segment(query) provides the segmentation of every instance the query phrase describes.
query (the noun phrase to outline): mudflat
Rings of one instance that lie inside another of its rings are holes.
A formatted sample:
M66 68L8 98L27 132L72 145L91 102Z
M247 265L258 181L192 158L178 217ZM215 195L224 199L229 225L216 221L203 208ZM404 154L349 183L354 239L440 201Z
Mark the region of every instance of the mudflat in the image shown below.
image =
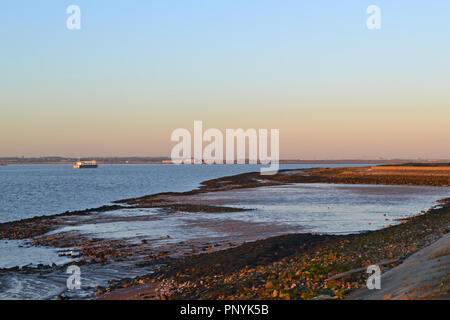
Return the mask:
M427 213L407 219L402 224L376 231L359 234L340 236L297 234L276 237L244 244L231 249L179 259L167 266L148 276L113 283L110 288L105 288L99 291L103 299L125 299L136 297L151 299L344 299L360 288L364 288L368 275L363 270L371 265L380 264L383 273L399 264L411 255L428 246L449 233L448 224L450 216L450 199L440 201L443 205L430 209ZM402 298L425 298L431 296L435 299L447 299L449 294L448 277L450 273L450 264L442 265L440 269L433 268L428 269L426 264L417 264L416 269L429 279L439 277L431 286L423 288L420 296L406 295ZM399 278L391 285L387 272L382 286L402 287L409 282ZM441 258L449 254L448 250L443 252ZM388 299L389 295L384 294L383 298ZM356 273L351 270L361 270Z

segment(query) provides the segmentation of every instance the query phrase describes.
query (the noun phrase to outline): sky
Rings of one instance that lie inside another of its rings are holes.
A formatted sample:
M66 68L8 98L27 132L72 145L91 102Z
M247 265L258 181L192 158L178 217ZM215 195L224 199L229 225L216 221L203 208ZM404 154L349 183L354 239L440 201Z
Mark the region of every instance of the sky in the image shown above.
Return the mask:
M193 131L193 120L202 120L205 128L280 129L280 158L316 159L371 158L413 158L450 159L450 1L312 0L308 1L292 0L155 0L112 1L100 0L42 1L6 0L0 3L0 156L168 156L174 144L169 137L177 127ZM78 5L81 10L81 30L69 30L66 26L68 5ZM381 30L369 30L366 25L368 5L378 5L381 10Z

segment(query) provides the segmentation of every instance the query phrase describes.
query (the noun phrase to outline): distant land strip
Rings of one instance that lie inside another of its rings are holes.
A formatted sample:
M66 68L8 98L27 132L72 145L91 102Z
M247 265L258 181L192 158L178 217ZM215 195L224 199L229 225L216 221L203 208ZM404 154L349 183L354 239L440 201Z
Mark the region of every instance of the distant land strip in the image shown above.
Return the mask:
M98 164L170 164L170 158L161 156L159 157L142 157L138 156L124 157L83 157L77 158L71 157L49 156L45 156L41 157L0 157L0 165L15 164L72 164L78 161L83 161L96 160ZM278 162L281 164L321 164L325 163L342 164L383 164L396 165L408 163L412 163L419 166L434 165L438 163L449 163L450 159L437 159L433 160L411 159L385 159L381 158L379 159L322 159L318 160L314 159L283 159ZM247 165L249 160L244 160Z

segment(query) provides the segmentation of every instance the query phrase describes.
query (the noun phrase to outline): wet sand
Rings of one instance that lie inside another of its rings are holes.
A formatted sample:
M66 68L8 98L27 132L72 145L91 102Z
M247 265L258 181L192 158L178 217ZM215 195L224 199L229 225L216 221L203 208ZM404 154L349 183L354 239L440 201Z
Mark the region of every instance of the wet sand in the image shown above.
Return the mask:
M389 260L381 266L383 273L405 260L406 265L416 258L409 256L430 245L445 236L448 240L448 223L450 216L450 199L442 200L442 205L429 210L426 214L413 217L396 226L376 231L356 235L334 236L303 234L281 236L253 242L220 252L199 255L186 259L177 260L171 265L148 276L126 281L115 282L100 298L104 299L202 299L342 299L352 294L356 290L365 286L367 276L366 272L353 272L333 280L327 280L339 274L354 270L364 269L368 266ZM409 295L405 298L420 298L447 299L449 295L448 276L450 272L450 265L440 262L438 266L430 267L420 263L415 263L415 271L427 279L434 279L434 287L420 286L420 295ZM382 279L386 290L402 288L409 283L411 274L401 278L393 268L397 278L390 284L391 278L389 271ZM435 259L448 259L448 248L442 252L442 246L439 242L425 251L431 251ZM384 294L383 299L395 298Z

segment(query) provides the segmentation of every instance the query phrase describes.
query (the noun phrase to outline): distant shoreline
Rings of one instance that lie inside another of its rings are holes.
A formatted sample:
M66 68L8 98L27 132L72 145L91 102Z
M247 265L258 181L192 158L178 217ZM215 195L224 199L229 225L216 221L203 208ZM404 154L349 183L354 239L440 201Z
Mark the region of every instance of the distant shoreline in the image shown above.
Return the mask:
M129 165L136 164L140 165L145 164L169 164L170 159L162 157L154 158L141 158L137 157L123 158L104 158L100 157L78 158L49 157L37 158L22 158L0 157L0 165L33 165L40 164L63 165L71 165L79 160L82 161L96 160L99 165L127 164ZM450 159L434 160L401 159L345 159L323 160L311 160L289 159L279 160L279 164L386 164L419 163L423 164L446 163L450 163ZM245 164L249 164L247 160Z

